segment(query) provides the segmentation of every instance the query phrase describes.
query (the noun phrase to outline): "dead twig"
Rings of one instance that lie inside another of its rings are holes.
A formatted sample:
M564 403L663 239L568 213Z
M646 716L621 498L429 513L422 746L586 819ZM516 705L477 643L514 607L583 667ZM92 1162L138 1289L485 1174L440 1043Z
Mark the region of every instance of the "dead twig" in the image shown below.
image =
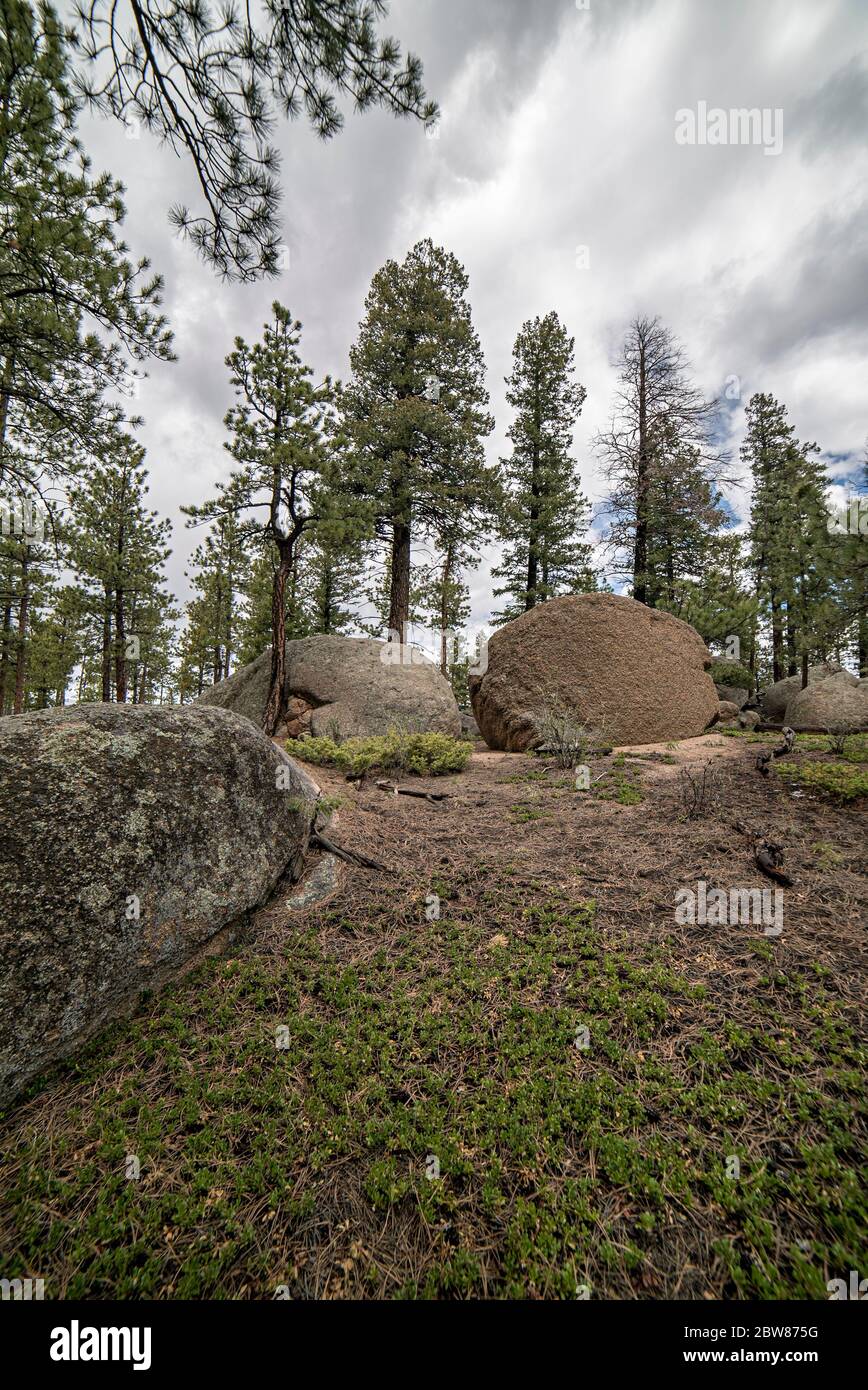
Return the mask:
M345 861L364 868L389 873L394 872L389 867L356 851L344 848L337 845L324 836L321 832L314 831L309 838L312 843L333 854Z

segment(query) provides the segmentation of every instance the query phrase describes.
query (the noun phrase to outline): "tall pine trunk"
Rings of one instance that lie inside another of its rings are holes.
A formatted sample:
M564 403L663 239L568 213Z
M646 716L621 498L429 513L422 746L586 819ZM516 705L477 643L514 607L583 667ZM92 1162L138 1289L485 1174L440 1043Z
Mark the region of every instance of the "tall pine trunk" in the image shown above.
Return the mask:
M286 593L287 581L293 566L295 534L287 538L278 538L279 564L273 580L271 613L272 623L272 642L270 688L263 721L263 730L273 738L286 714Z
M11 568L10 569L10 590L7 594L3 612L2 635L0 642L2 649L0 653L0 716L5 715L6 703L6 692L10 662L10 656L12 621Z
M124 591L119 587L115 592L115 677L116 703L127 703L126 648L124 604Z
M410 610L411 528L408 516L403 515L394 520L392 530L389 630L398 634L398 640L402 643L406 642Z
M771 598L772 632L773 680L776 682L784 678L784 663L783 659L784 645L784 639L783 624L781 612L781 602L777 595L773 594Z
M449 619L448 606L448 600L449 586L451 582L454 556L454 543L450 541L447 545L445 553L441 577L440 616L440 666L443 676L448 679L449 675L448 626Z
M101 676L101 697L103 702L109 702L111 698L111 649L112 633L111 610L112 592L110 586L106 585L104 589Z
M540 527L540 469L541 465L539 443L541 423L541 408L539 381L539 371L535 368L534 377L534 430L530 485L531 501L530 505L527 579L525 603L525 612L536 606L539 575Z
M25 692L26 661L27 657L26 642L28 625L30 592L29 587L29 569L30 547L25 544L22 551L21 568L21 589L18 612L16 673L13 714L23 713Z

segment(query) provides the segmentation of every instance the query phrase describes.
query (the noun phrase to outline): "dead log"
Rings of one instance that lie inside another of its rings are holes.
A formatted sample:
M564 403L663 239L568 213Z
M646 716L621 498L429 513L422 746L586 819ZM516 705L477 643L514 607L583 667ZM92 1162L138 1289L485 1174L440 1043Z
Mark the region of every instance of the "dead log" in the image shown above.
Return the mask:
M400 787L386 780L378 780L375 785L381 790L393 795L402 795L424 799L430 802L440 802L448 798L450 794L443 792L433 792L420 789Z
M319 831L312 831L309 842L335 855L342 860L366 869L389 873L394 872L389 867L357 851L341 847L331 841Z

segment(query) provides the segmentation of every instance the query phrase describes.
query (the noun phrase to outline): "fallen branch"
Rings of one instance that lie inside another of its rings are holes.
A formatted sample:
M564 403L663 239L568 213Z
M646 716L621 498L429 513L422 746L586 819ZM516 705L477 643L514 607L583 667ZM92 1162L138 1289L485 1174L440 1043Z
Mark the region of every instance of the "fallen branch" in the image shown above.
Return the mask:
M425 799L430 802L439 802L448 798L449 794L444 792L432 792L421 789L407 788L400 787L386 780L378 780L375 785L382 791L395 795L402 795Z
M764 840L755 849L755 861L759 869L768 877L785 887L793 887L793 879L782 870L784 854L783 847L776 843Z
M389 873L393 872L389 867L356 851L341 847L328 839L321 832L313 831L310 837L311 843L335 855L342 860L364 868Z
M794 886L794 880L783 871L784 849L780 844L767 840L740 821L733 822L733 828L754 842L754 860L757 867L768 877L785 887Z
M785 727L782 731L784 741L781 747L764 754L760 754L756 760L756 767L764 777L769 775L769 763L773 760L792 752L795 740L795 731L789 727Z

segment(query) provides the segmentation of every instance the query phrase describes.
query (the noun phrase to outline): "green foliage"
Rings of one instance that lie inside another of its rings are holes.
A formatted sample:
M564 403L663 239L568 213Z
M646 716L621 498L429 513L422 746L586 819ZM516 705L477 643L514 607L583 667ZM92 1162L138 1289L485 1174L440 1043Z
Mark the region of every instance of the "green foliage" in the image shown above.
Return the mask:
M789 762L777 762L772 764L777 774L788 781L797 783L803 788L821 792L836 801L847 802L868 795L868 769L849 761L834 762L806 761L801 763Z
M658 318L636 317L630 324L618 359L619 383L610 427L595 437L594 444L613 489L604 507L611 520L606 540L615 557L618 572L632 577L633 596L641 602L675 611L681 600L682 585L692 586L705 569L708 543L725 521L718 488L727 460L719 445L718 402L705 399L690 378L690 365L683 346Z
M94 178L74 130L78 106L71 92L64 31L54 10L47 5L35 9L19 0L0 0L0 417L0 484L5 473L20 481L54 479L68 473L76 455L92 450L102 424L119 418L119 411L104 396L105 391L130 392L130 359L171 358L171 337L159 309L161 287L160 277L147 277L148 261L131 264L119 232L125 216L121 185L106 174Z
M763 620L770 635L774 681L795 671L804 656L810 660L826 657L829 647L841 638L848 622L836 597L839 561L846 557L846 547L836 554L836 539L829 533L826 494L828 479L816 444L800 442L787 418L786 407L769 394L756 393L746 409L747 431L740 455L752 470L754 484L751 515L751 558Z
M116 432L100 460L93 464L70 491L68 559L77 576L89 618L89 642L82 658L93 685L88 693L90 698L151 703L169 684L172 636L169 624L178 616L165 589L164 565L170 553L168 540L172 525L147 506L148 474L144 464L144 450L129 436Z
M584 387L574 379L574 339L568 335L555 312L523 324L513 347L513 370L507 381L507 401L516 413L508 433L513 453L501 461L506 487L499 522L500 539L507 545L502 564L493 570L493 579L503 581L494 591L495 597L507 596L506 608L492 617L495 623L507 622L538 603L560 594L593 591L599 586L592 564L592 549L584 539L590 519L590 506L582 493L572 452L574 431L586 394Z
M159 0L91 0L76 7L78 49L94 70L94 80L82 80L84 90L95 109L129 124L142 125L177 155L189 156L204 205L193 215L185 208L172 208L171 221L225 278L247 280L280 273L282 228L277 151L267 143L278 112L290 120L304 114L319 137L329 139L343 127L342 101L348 97L358 112L375 106L431 124L439 112L424 94L421 60L409 52L404 60L397 40L378 31L377 23L386 9L382 0L305 0L304 4L270 1L242 12L196 0L178 0L168 12Z
M340 1258L356 1240L347 1268L375 1297L575 1298L580 1283L600 1297L652 1296L647 1280L662 1268L672 1289L687 1253L715 1234L724 1297L826 1299L829 1273L858 1267L865 1218L855 1124L863 1106L864 1051L844 1000L818 969L799 975L769 966L730 1015L726 991L709 990L670 966L666 941L625 942L597 921L594 901L544 901L515 913L510 884L480 878L472 905L453 905L457 884L431 882L443 901L439 920L400 917L394 899L365 912L340 912L288 934L281 953L211 961L60 1071L78 1103L67 1123L46 1129L41 1108L19 1125L4 1187L10 1278L37 1269L68 1298L268 1297L287 1280L294 1297L311 1293L308 1267L284 1267L288 1249L303 1251L312 1220L328 1222L335 1244L330 1289L341 1288ZM412 1231L402 1248L366 1235L400 1221ZM141 1180L126 1180L124 1157L140 1156ZM728 1154L742 1162L739 1181L727 1177ZM353 1229L343 1237L348 1190L353 1202ZM761 939L751 951L772 958L773 943ZM287 1030L285 1049L275 1049L273 1026ZM439 1158L440 1178L427 1176L428 1154ZM775 1162L776 1144L791 1150L791 1161ZM588 1028L590 1047L578 1049L580 1027Z
M721 684L743 689L751 690L753 686L753 679L748 669L742 666L726 662L714 662L711 667L710 674L713 681L717 684Z
M339 743L328 736L286 741L286 750L290 755L310 763L334 766L344 771L358 774L375 768L387 771L406 772L426 777L462 772L473 750L468 741L437 733L403 734L392 730L389 735L351 738Z
M494 511L497 492L495 472L485 464L483 440L492 430L482 351L471 317L466 271L451 253L427 239L416 244L401 263L390 259L375 275L365 303L365 316L350 355L352 378L344 397L346 424L354 446L358 492L367 499L388 554L390 628L404 632L410 617L410 567L412 543L425 539L434 542L440 550L450 543L457 549L470 542L478 549L482 529Z

